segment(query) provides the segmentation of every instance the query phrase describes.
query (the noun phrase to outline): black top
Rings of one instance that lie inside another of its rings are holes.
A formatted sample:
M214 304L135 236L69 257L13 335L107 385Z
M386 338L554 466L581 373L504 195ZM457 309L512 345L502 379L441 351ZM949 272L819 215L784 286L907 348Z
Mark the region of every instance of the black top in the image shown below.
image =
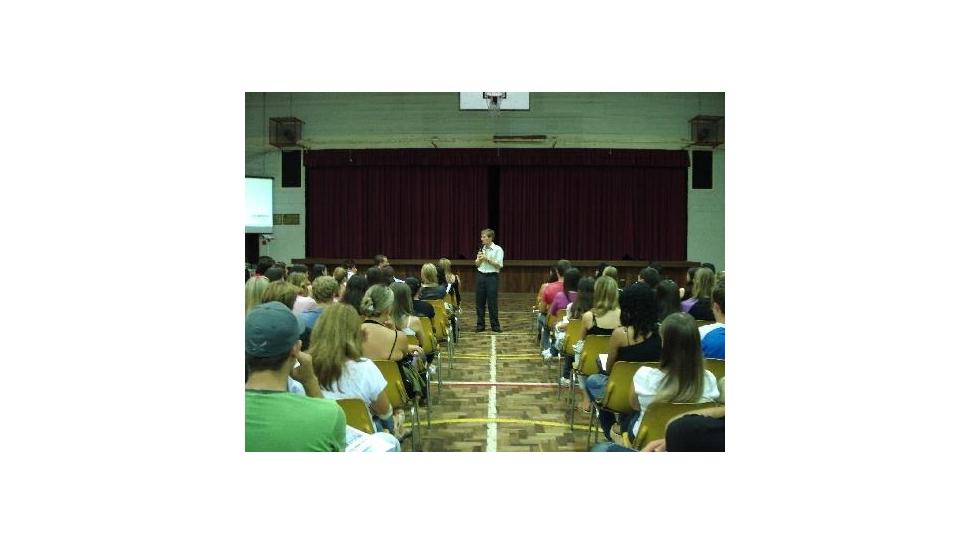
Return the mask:
M618 348L616 361L651 362L659 361L662 347L660 336L655 332L644 341L639 343ZM626 332L629 339L629 327Z
M418 294L419 299L423 300L444 299L446 292L446 286L442 285L439 285L435 287L428 287L422 286L419 291Z
M588 330L587 333L589 335L611 335L614 329L610 329L602 328L597 325L595 312L592 316L593 316L593 327Z
M419 300L413 300L412 303L415 314L426 317L433 320L435 313L434 307L429 303Z
M695 318L695 320L714 321L715 319L712 309L710 299L698 299L695 303L689 310L689 314Z
M666 431L666 450L672 452L725 452L725 419L699 415L686 415L671 422Z

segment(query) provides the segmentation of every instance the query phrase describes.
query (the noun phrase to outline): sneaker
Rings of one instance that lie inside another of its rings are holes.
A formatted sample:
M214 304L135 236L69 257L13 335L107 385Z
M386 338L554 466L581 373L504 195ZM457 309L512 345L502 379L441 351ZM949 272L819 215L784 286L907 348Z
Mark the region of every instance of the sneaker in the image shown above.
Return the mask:
M563 377L560 377L559 384L563 387L569 387L571 384L571 380L567 378Z
M551 350L547 348L548 349L544 349L541 353L542 357L547 360L552 358Z

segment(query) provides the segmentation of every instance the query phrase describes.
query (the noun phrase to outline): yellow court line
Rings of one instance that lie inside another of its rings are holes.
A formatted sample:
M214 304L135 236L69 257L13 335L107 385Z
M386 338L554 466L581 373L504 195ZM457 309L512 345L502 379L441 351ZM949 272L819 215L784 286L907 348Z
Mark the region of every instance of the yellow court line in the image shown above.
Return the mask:
M432 420L431 424L485 424L489 423L506 424L528 424L568 428L571 426L567 423L533 420L502 418L460 418L458 419L450 419ZM575 425L576 430L587 431L594 428ZM408 428L411 422L406 422Z

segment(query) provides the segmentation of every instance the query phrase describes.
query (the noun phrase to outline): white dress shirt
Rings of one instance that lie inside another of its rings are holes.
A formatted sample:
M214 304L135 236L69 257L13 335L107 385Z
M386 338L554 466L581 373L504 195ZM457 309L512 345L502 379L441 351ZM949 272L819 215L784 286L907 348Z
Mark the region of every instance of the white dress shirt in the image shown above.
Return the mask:
M484 247L482 251L486 258L498 264L497 268L487 261L483 261L478 267L478 272L489 273L497 273L504 265L504 252L502 248L496 244L492 243L489 247Z

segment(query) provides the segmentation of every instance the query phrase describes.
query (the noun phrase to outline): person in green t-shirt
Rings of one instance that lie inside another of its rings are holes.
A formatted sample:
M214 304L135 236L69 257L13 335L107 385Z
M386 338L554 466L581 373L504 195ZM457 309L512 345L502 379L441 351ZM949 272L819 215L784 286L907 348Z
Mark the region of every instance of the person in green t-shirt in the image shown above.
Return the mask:
M300 336L305 326L284 304L274 301L254 307L246 318L246 364L249 374L246 384L246 452L265 451L277 452L302 451L345 451L346 415L335 401L322 398L318 379L314 372L310 356L301 350ZM300 382L308 395L303 396L290 393L287 386L288 375Z

